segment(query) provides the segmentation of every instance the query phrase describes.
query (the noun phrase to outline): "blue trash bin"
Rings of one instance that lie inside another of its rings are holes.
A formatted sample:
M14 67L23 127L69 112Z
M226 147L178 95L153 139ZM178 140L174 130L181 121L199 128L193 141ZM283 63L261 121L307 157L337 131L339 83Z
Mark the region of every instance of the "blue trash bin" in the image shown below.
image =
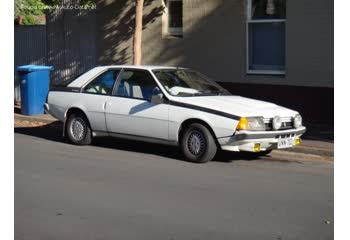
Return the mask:
M20 81L21 103L21 113L25 115L35 115L44 113L44 105L49 90L50 80L49 76L50 72L54 68L51 66L26 65L17 67L17 71L19 75Z

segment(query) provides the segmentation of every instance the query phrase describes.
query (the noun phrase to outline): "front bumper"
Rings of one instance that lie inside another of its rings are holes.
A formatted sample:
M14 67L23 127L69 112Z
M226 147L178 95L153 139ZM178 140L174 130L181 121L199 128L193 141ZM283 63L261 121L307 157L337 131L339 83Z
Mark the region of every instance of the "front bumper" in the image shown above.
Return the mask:
M234 135L229 137L219 138L218 137L218 141L221 146L222 150L235 151L242 151L257 152L256 147L255 149L256 144L259 144L259 151L264 151L272 149L278 149L278 144L279 138L283 138L290 137L297 139L306 132L306 127L301 127L297 129L282 130L278 131L236 131Z
M45 113L46 113L63 122L65 120L64 115L64 109L59 107L60 106L54 105L52 104L44 103L44 109Z

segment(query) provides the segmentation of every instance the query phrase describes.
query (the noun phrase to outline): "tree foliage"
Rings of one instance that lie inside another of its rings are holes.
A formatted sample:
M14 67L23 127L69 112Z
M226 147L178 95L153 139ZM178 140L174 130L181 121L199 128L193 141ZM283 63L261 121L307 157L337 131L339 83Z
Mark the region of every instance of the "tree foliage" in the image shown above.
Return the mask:
M46 9L50 6L58 6L62 5L63 1L64 0L15 0L14 3L14 17L17 22L18 18L22 18L21 24L28 25L33 25L38 24L38 20L34 17L36 16L40 16L45 15L45 13ZM80 0L78 1L72 1L72 4L79 3L79 5L84 6L91 6L95 4L95 0ZM69 0L68 3L66 0L66 4L69 4Z
M51 6L61 5L63 1L64 0L42 0L46 5ZM79 0L81 1L77 1L80 5L85 6L89 5L90 6L94 4L95 4L96 1L94 0Z
M45 9L46 5L40 0L15 0L14 5L14 14L15 20L19 17L23 18L23 20L22 24L26 25L30 25L37 24L38 22L35 18L34 16L41 16L45 14Z

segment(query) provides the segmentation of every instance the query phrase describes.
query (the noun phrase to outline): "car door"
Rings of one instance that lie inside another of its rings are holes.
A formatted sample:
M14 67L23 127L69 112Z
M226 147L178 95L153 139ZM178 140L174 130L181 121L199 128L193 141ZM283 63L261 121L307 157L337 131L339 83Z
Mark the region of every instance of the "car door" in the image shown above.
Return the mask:
M168 140L168 116L169 108L168 104L158 103L153 103L150 101L153 95L162 94L152 75L147 70L131 69L124 69L120 74L119 80L111 97L109 97L106 106L106 122L107 128L110 133L123 134L160 139Z
M114 85L120 71L120 69L111 69L102 73L87 84L79 95L79 99L80 105L84 106L84 109L90 122L91 126L94 131L98 131L107 132L106 124L105 119L105 108L108 98L112 93Z

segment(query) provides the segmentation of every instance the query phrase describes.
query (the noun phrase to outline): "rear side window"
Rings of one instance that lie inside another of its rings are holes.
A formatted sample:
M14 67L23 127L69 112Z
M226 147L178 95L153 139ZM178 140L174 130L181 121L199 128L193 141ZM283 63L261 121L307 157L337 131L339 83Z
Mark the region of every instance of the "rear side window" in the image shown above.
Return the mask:
M84 88L84 92L89 93L104 95L109 95L112 93L114 84L117 78L120 71L121 70L110 70L108 71L103 73L91 82Z
M131 69L133 70L124 70L121 74L120 81L118 85L117 89L114 95L116 96L132 98L140 99L149 101L153 95L157 95L161 92L157 84L152 76L148 71L141 70L137 70Z

